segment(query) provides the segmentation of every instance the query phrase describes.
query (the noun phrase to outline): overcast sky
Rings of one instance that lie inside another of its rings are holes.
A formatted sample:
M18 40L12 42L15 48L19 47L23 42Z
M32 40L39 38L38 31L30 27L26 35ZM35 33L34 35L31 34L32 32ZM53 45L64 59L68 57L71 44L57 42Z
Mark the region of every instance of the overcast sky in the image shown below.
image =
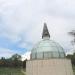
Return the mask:
M75 29L75 0L0 0L0 57L4 56L6 57L10 57L12 54L17 53L21 54L21 55L30 50L31 50L31 49L34 45L36 43L40 40L41 40L41 36L43 27L43 23L46 22L49 30L50 31L51 39L57 42L64 48L65 52L70 51L72 47L70 41L74 38L70 38L72 37L68 35L68 32Z

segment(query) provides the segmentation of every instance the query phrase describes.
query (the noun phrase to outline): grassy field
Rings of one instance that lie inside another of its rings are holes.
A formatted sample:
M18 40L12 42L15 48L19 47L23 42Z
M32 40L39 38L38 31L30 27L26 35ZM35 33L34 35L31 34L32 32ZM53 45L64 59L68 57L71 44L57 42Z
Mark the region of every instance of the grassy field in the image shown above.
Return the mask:
M75 65L73 68L74 75L75 75Z
M22 70L18 68L0 68L0 75L25 75L23 71L24 70Z

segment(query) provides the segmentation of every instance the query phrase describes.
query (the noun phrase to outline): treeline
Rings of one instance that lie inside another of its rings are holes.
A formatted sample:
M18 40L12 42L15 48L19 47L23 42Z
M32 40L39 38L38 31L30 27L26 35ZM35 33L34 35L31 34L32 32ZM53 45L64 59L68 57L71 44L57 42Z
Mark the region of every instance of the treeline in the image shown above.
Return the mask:
M75 53L72 55L70 55L70 54L66 56L66 58L71 59L72 65L75 66Z
M3 56L0 60L0 67L5 67L18 68L26 68L26 61L28 60L21 61L21 56L17 54L15 54L10 57L11 58L5 59Z
M17 54L15 54L10 57L11 58L5 59L3 56L0 60L0 67L5 67L18 68L26 68L26 61L28 60L21 61L21 56ZM71 59L72 65L75 66L75 53L72 55L67 55L66 58Z

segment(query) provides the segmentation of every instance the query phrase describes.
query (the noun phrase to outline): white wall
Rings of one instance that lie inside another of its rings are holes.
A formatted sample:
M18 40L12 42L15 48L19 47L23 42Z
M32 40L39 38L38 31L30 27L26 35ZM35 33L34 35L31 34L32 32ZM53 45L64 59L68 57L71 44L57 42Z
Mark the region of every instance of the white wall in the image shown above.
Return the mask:
M50 59L48 60L31 60L26 62L26 72L27 74L25 75L73 75L72 64L71 66L71 61L67 59Z

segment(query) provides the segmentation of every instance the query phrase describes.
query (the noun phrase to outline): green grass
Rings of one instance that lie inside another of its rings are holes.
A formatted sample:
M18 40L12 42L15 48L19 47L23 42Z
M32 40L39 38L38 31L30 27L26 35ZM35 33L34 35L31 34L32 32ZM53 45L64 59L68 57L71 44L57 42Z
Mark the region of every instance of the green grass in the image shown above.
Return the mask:
M75 66L73 66L73 70L74 74L75 75Z
M19 68L0 68L0 75L24 75L26 74L22 73L22 70Z

